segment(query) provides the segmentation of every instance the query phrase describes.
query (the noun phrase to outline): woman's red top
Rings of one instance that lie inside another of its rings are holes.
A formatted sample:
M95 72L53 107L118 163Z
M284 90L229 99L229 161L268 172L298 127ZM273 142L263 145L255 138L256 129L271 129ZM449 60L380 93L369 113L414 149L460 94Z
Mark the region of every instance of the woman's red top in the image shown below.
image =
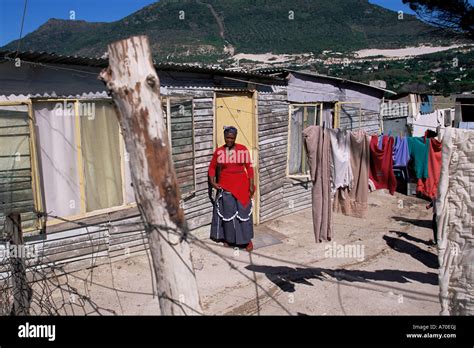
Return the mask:
M217 167L220 166L220 172L218 180L218 184L225 190L231 192L241 203L245 207L250 203L250 195L249 191L250 185L249 179L254 177L254 171L252 166L250 154L247 148L243 145L235 143L231 152L227 151L225 145L216 149L211 160L208 171L208 175L211 177L215 177Z

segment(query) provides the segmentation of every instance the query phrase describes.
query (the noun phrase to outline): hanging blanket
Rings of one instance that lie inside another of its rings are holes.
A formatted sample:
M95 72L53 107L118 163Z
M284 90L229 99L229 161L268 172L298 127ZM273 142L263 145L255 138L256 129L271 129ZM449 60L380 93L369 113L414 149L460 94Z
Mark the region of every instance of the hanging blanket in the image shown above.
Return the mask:
M371 137L370 148L370 170L369 174L370 178L374 184L376 189L389 189L390 194L394 194L397 184L393 169L393 159L392 155L393 151L393 137L384 136L383 140L382 150L379 150L378 145L378 139L375 135Z
M418 179L417 192L419 192L423 195L429 198L434 198L436 197L439 180L440 176L442 159L442 143L435 138L431 138L429 143L428 166L428 178Z
M312 183L312 209L314 233L316 242L322 242L323 240L330 241L332 237L331 221L332 217L330 206L331 206L330 167L330 136L327 129L323 130L320 126L310 126L303 130L304 141L308 164L309 164Z
M344 131L340 129L328 129L331 141L331 152L332 156L331 169L331 187L333 195L335 194L337 189L346 187L351 188L353 179L353 175L351 167L350 156L350 134L348 131Z

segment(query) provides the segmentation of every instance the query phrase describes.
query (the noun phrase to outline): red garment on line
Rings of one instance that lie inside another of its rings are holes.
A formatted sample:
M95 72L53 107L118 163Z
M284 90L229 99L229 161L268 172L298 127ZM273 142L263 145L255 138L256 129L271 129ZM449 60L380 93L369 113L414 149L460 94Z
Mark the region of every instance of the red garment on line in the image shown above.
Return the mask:
M237 200L245 207L250 203L250 195L249 191L250 185L249 179L254 177L254 171L251 162L250 154L247 148L243 145L235 143L234 148L234 155L226 154L226 149L225 145L216 149L211 160L208 171L209 176L214 177L216 173L216 169L219 164L220 168L220 173L218 183L223 189L232 193Z
M429 198L435 198L437 194L437 191L440 177L442 161L442 142L441 142L434 138L430 138L430 144L428 156L428 178L418 179L417 186L417 192L421 192L425 196Z
M378 144L378 137L374 134L371 138L370 147L370 167L369 176L374 184L376 189L388 189L391 195L393 195L396 189L397 183L393 170L393 158L392 154L394 142L393 137L384 136L382 142L382 149L379 151Z

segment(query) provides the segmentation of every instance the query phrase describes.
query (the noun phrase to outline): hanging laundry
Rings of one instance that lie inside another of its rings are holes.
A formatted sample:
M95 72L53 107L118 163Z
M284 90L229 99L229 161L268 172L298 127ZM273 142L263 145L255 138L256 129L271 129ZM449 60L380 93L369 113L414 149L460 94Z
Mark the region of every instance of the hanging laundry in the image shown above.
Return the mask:
M316 242L329 241L332 239L332 232L331 225L332 213L330 208L331 204L330 162L330 146L330 136L328 129L324 129L319 126L309 126L303 130L303 134L307 159L310 169L310 174L312 182L312 209L314 233Z
M418 95L414 94L410 94L409 97L411 111L411 115L412 115L415 121L416 121L417 117L419 114L420 113L419 108L419 99Z
M382 150L383 142L384 134L381 134L378 138L378 149L381 150Z
M371 137L370 148L370 170L369 175L374 184L376 189L388 189L392 196L395 191L397 184L395 176L393 172L393 137L384 136L382 150L378 150L378 139L375 135Z
M433 100L433 96L429 95L421 95L420 113L423 114L428 114L433 112L434 111Z
M440 292L439 296L442 310L441 315L465 316L474 315L473 269L474 261L474 251L472 217L474 177L474 132L447 127L443 138L442 159L442 166L436 203L437 223L439 233L438 238L439 280Z
M408 137L407 139L410 156L414 163L415 174L418 179L428 177L428 165L429 143L430 139L426 139L425 137Z
M410 158L409 153L407 138L399 135L395 138L393 150L393 170L399 184L404 182L404 183L408 182L409 178L408 163Z
M350 132L350 159L353 176L352 186L349 192L348 188L339 189L333 203L333 211L341 212L345 215L364 218L367 212L367 203L369 187L368 183L369 179L370 153L370 139L363 130Z
M396 167L406 167L408 164L410 157L408 142L406 137L402 137L398 135L395 142L393 149L393 165Z
M439 180L441 171L442 155L441 157L442 143L434 138L430 138L430 142L428 158L428 178L418 179L417 192L419 192L423 195L428 198L434 198L436 197Z
M330 167L331 169L331 184L332 194L334 195L337 189L347 187L350 189L352 185L353 175L350 160L350 132L339 129L327 129L330 136L331 144L331 149L332 159Z

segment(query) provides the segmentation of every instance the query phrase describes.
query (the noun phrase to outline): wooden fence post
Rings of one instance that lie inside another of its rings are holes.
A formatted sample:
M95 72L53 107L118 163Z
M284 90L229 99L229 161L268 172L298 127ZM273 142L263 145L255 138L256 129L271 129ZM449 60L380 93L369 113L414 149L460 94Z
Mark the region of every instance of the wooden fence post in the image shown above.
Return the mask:
M27 280L25 262L25 256L21 226L21 218L19 213L12 213L7 216L5 224L6 230L10 243L13 247L14 256L9 255L11 269L12 279L13 304L11 312L12 315L29 315L30 303L32 294L32 290L29 286Z
M105 82L114 102L122 130L127 151L129 153L131 174L137 203L147 230L156 278L160 307L163 315L202 314L195 274L192 262L189 243L186 238L187 228L183 210L180 206L180 194L170 150L170 143L165 125L160 98L160 83L153 64L147 36L137 36L113 43L108 46L109 67L101 72L100 77Z

